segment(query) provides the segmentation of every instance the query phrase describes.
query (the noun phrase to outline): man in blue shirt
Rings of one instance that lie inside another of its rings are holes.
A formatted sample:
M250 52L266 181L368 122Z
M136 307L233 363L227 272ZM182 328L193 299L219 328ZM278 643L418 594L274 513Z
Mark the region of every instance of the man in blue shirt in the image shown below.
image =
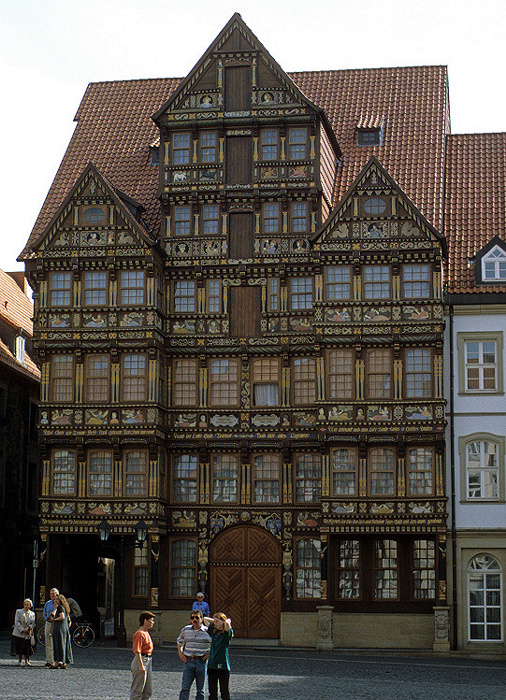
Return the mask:
M54 663L53 641L52 628L52 623L49 618L54 612L56 608L54 601L59 594L59 590L53 587L50 591L50 599L45 603L43 613L45 624L45 641L46 667L52 666Z
M203 617L210 616L210 609L208 603L204 601L204 595L201 591L197 595L197 599L192 606L192 610L201 610Z

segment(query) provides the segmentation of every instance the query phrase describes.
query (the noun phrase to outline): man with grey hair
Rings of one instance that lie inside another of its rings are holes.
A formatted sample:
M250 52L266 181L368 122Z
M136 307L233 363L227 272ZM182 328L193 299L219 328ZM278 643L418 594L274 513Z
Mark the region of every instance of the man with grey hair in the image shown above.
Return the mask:
M52 622L51 617L56 609L55 600L59 594L59 590L53 587L50 591L50 599L45 603L43 613L45 624L45 643L46 667L51 667L54 663L53 639L52 630Z

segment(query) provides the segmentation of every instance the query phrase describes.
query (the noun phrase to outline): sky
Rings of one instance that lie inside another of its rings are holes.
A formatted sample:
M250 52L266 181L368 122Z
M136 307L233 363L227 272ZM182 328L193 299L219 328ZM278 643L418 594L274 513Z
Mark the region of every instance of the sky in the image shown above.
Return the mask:
M506 0L277 0L86 0L0 0L0 73L3 95L0 113L0 186L6 208L0 224L0 270L23 270L23 264L16 261L29 236L75 127L74 118L88 83L124 79L183 77L187 74L236 11L286 72L294 71L426 65L448 65L452 133L506 132L506 91L504 87Z

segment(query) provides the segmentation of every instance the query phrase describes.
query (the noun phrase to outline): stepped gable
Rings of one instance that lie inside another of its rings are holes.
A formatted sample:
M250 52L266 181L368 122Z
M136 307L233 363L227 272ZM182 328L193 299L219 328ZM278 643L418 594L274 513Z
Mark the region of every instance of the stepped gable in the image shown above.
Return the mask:
M497 235L506 243L506 133L450 135L447 142L447 173L445 211L445 229L448 233L449 258L447 276L447 285L449 294L505 293L506 285L489 284L476 286L475 281L474 256Z

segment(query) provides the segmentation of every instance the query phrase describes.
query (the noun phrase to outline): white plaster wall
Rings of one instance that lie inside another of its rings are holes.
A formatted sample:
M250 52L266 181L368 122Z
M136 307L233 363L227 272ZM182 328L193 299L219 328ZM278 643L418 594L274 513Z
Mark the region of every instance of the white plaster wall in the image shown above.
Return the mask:
M506 365L506 305L503 313L489 313L490 307L484 306L468 307L462 315L456 307L453 331L454 355L453 367L454 375L454 446L455 468L455 513L457 529L487 529L506 528L506 503L461 503L461 465L458 438L481 432L502 436L506 435L506 394L482 395L459 394L459 360L457 338L459 333L473 332L486 333L503 332L503 345L502 360L503 376ZM447 342L446 347L445 395L448 400L447 409L449 421L450 415L449 347ZM448 492L450 495L450 431L448 426L447 435ZM503 462L500 478L506 480L506 470ZM506 388L506 377L503 378L503 388ZM447 340L449 329L449 323L447 329Z

